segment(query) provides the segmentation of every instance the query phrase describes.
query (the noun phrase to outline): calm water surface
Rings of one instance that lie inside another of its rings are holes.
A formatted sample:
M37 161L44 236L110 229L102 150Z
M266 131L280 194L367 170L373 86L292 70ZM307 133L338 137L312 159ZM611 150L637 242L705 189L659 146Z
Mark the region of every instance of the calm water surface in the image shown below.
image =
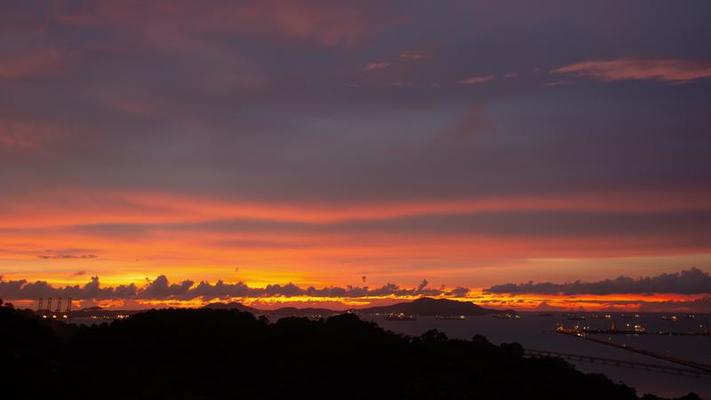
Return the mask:
M384 328L399 333L418 335L432 329L438 329L452 338L469 339L476 334L482 334L494 343L518 342L526 348L594 356L641 362L652 364L680 366L646 356L584 340L576 337L555 333L556 324L561 323L568 327L579 323L598 329L608 329L612 320L603 318L593 318L593 314L585 314L585 321L568 320L566 314L556 313L549 317L543 317L533 313L522 313L520 319L499 319L489 316L471 317L465 320L438 320L432 317L420 317L415 321L389 321L379 316L363 317L374 321ZM711 377L694 378L582 362L574 362L578 369L587 372L603 373L612 379L632 386L640 393L651 393L663 396L680 396L691 391L699 394L702 398L711 400ZM711 336L664 336L649 334L645 335L595 335L604 339L611 338L614 342L711 365ZM627 325L641 324L650 332L666 331L679 332L696 332L711 327L711 315L697 315L693 319L679 313L677 321L663 320L661 314L640 314L639 318L621 318L616 314L612 314L618 330Z

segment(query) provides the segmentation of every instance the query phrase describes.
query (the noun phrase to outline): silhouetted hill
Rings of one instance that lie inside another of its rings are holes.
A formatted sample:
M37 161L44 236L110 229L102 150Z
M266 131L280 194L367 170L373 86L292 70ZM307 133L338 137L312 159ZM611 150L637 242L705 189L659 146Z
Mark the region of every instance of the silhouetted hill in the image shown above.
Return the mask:
M359 309L354 311L361 314L388 313L400 313L423 316L457 316L462 315L469 316L486 315L499 313L503 311L483 308L471 302L466 302L443 299L421 298L411 302L407 302L390 305ZM265 315L278 317L293 316L313 317L318 316L326 317L340 314L344 312L323 308L306 308L286 307L270 310L259 309L236 302L223 303L217 302L204 306L205 309L224 310L237 310L251 313L258 316ZM138 311L104 310L98 307L93 307L74 312L92 310L103 311L107 313L116 313L131 314ZM515 314L515 310L507 312Z
M320 316L325 317L340 314L340 312L323 308L306 308L284 307L272 310L263 310L247 306L244 305L238 302L232 302L228 303L212 303L202 307L205 308L219 310L237 310L251 313L257 316L262 315L267 315L279 317L288 316L300 316L307 317Z
M0 372L3 398L15 399L288 399L571 399L637 400L634 389L613 382L602 375L581 373L559 358L523 358L523 348L517 344L494 345L478 334L470 340L451 340L438 331L430 331L418 337L408 337L388 332L349 313L325 319L283 318L273 323L238 310L194 309L150 310L109 324L78 326L42 320L31 313L0 306Z
M358 310L361 313L400 313L423 316L452 316L459 315L472 316L492 314L500 311L483 308L471 302L465 302L443 299L421 298L410 302L384 306L367 308Z
M218 310L237 310L254 314L260 314L264 311L252 307L246 306L238 302L231 302L229 303L211 303L203 307L204 308Z

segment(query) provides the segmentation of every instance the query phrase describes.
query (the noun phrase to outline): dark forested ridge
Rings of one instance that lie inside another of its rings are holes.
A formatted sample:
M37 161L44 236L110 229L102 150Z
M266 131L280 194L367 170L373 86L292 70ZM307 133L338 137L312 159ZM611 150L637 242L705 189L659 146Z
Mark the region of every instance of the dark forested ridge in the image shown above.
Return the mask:
M385 331L373 323L363 321L354 315L344 314L317 321L301 318L285 318L273 323L240 310L190 309L150 310L113 323L87 327L46 321L35 317L33 312L0 307L0 347L2 398L13 399L69 398L74 399L410 399L636 399L635 391L627 386L616 384L604 376L580 373L560 359L526 359L519 344L493 345L480 335L468 341L448 339L444 334L434 331L412 338Z

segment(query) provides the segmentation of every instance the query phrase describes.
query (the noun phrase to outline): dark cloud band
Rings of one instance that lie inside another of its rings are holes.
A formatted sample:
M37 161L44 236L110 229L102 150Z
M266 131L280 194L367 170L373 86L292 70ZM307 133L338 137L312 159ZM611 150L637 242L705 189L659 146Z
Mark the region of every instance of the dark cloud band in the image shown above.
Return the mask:
M404 288L392 283L376 288L349 286L344 287L304 288L291 283L283 284L270 284L263 288L253 288L242 282L227 283L220 280L213 284L203 281L197 284L193 281L187 280L177 283L170 283L166 276L162 275L140 287L134 284L111 287L101 287L98 277L92 277L90 282L82 286L78 285L62 287L54 287L43 281L31 282L20 280L0 281L0 298L18 300L29 300L50 297L70 297L77 300L90 299L117 299L126 300L130 299L153 300L190 300L200 298L205 300L221 298L262 297L290 297L301 296L335 298L356 298L382 296L404 297L409 296L441 296L464 297L470 290L459 286L451 290L443 288L436 289L428 287L429 282L425 279L415 288Z
M511 283L496 285L484 290L488 293L505 294L528 294L573 295L590 294L597 295L620 294L644 294L663 293L686 294L711 294L711 275L697 268L692 268L676 273L665 273L657 276L634 279L626 276L594 282L588 282L578 281L566 283L556 283L546 282L536 283L532 282L517 284Z

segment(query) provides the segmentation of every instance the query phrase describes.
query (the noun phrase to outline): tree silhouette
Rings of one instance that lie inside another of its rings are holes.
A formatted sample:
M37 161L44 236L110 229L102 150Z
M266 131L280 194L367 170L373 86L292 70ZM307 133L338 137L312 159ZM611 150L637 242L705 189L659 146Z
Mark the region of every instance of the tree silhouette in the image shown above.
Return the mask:
M553 358L530 359L523 357L523 348L517 344L494 345L478 334L470 340L453 340L435 329L417 337L409 337L386 331L351 314L338 315L326 319L284 318L274 322L238 310L192 309L153 310L136 314L127 319L91 326L78 326L40 319L31 312L1 307L0 312L0 356L2 360L3 393L10 399L68 398L81 399L281 399L299 398L320 399L570 399L636 399L635 390L614 382L602 375L583 374L562 360Z

